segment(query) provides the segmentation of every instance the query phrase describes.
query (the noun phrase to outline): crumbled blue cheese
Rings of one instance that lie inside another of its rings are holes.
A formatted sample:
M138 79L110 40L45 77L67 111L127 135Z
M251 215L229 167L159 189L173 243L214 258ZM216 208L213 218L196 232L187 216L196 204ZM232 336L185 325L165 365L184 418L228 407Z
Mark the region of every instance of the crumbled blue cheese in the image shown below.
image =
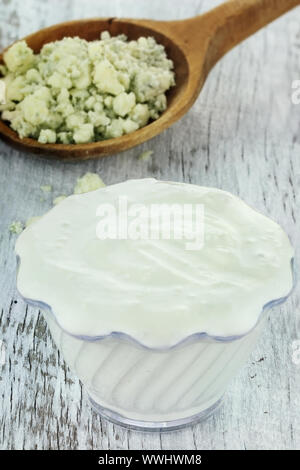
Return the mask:
M4 54L4 60L5 64L10 72L21 73L25 72L34 65L36 59L32 50L27 45L25 41L19 41L9 48Z
M50 185L44 185L40 186L40 189L45 193L50 193L52 190L52 186Z
M87 124L81 124L75 131L73 135L73 140L74 138L75 143L85 143L93 141L94 133L94 128L92 124L85 123Z
M19 235L24 229L24 226L22 222L20 221L15 221L9 226L9 230L11 233Z
M100 40L89 42L77 37L73 38L67 37L59 41L46 44L36 56L23 40L16 43L4 53L4 64L0 69L0 73L5 77L1 81L6 89L6 102L1 104L0 95L0 109L2 119L9 122L11 126L21 137L31 137L42 143L82 144L117 137L133 132L159 117L167 107L166 92L176 84L172 61L168 59L165 49L152 38L140 38L135 41L128 41L125 35L113 37L107 32L103 32Z
M50 129L42 129L39 136L38 141L45 144L48 143L55 143L56 141L56 132Z
M77 180L77 183L74 189L74 194L81 194L93 191L102 188L106 186L102 180L97 174L88 172L82 177Z
M123 117L130 114L131 110L132 111L136 104L136 98L134 93L132 92L128 94L124 92L120 94L113 100L113 109L116 114L117 115Z
M147 150L149 151L145 151L140 154L139 159L140 160L145 161L149 161L151 157L154 153L154 151L152 150Z

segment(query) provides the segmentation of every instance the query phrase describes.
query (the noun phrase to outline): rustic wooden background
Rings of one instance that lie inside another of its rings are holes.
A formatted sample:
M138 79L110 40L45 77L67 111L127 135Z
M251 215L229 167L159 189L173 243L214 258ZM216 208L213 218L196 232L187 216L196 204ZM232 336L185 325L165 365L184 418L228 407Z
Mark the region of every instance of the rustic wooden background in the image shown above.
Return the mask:
M87 171L98 172L107 184L122 181L129 178L152 177L218 187L233 192L280 223L289 234L296 248L300 238L299 210L300 160L300 105L291 104L292 81L300 78L300 7L260 32L226 56L213 71L199 99L189 114L171 129L147 144L126 153L96 161L70 164L40 160L13 150L0 141L0 339L4 342L6 357L0 372L0 445L2 449L272 449L300 449L300 367L292 359L292 343L300 339L299 288L283 308L274 312L262 339L246 365L230 386L225 404L218 413L205 422L176 433L144 434L124 429L100 419L91 409L85 392L76 378L70 373L52 342L43 319L37 310L27 306L18 298L15 288L15 261L14 250L15 236L7 230L12 221L43 214L51 205L52 199L61 193L71 193L76 179ZM214 0L90 0L0 0L0 48L42 27L70 19L98 16L148 17L168 20L196 15L222 2ZM154 156L148 163L137 159L142 150L154 149ZM44 195L39 186L53 184L53 193Z

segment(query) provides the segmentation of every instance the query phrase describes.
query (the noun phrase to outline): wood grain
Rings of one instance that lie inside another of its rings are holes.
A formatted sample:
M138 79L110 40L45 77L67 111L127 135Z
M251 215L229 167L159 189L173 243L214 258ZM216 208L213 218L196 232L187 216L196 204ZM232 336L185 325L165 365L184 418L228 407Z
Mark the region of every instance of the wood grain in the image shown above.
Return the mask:
M300 339L299 288L284 307L274 312L262 339L246 365L230 386L225 404L217 414L203 423L176 433L158 434L143 434L126 430L102 420L92 412L85 393L76 379L64 365L47 332L45 323L37 310L26 306L19 298L15 289L15 259L13 251L15 238L7 228L13 220L25 220L30 216L44 213L57 195L71 192L77 178L87 171L97 171L108 184L131 178L152 177L218 187L232 192L277 221L285 228L296 248L300 235L298 216L300 207L300 105L291 104L292 82L300 78L300 9L291 12L235 49L216 66L191 111L173 127L147 144L107 159L76 163L66 163L35 159L0 143L0 336L6 347L6 361L0 372L0 449L270 449L300 449L300 366L292 362L292 341ZM77 18L128 16L170 20L181 19L199 14L222 2L215 0L172 0L172 10L168 1L154 0L90 0L86 3L79 0L0 0L0 48L4 47L16 39L48 25ZM153 158L148 162L138 160L139 153L149 149L155 150ZM39 188L47 183L53 185L53 192L45 195Z

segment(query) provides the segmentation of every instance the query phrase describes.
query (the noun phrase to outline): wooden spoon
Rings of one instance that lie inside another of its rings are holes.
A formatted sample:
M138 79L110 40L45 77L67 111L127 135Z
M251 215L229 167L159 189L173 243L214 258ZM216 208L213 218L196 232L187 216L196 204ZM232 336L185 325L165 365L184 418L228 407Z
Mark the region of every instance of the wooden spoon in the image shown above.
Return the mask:
M97 39L102 31L107 30L114 36L120 34L126 34L129 39L136 39L141 36L154 36L157 41L165 46L169 57L174 61L176 74L176 86L168 94L168 108L158 120L135 132L118 138L86 144L71 145L55 144L40 144L35 140L28 138L21 139L7 124L0 120L0 134L5 141L18 148L38 155L66 160L81 160L99 157L124 151L149 140L169 127L184 115L193 104L200 92L210 71L222 56L235 46L254 33L292 8L300 4L300 0L230 0L207 13L188 20L166 22L149 20L119 19L115 18L105 19L87 19L62 23L39 31L23 39L37 54L43 45L49 42L62 39L67 36L73 37L78 36L89 41ZM0 59L2 63L3 53Z

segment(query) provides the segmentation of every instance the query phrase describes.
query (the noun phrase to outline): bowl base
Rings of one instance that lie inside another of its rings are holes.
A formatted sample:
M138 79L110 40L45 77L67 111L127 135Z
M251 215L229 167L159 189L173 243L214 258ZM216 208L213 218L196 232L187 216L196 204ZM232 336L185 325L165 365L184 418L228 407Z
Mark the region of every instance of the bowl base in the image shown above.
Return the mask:
M161 422L155 422L135 420L123 416L107 408L105 408L97 403L89 396L89 399L93 409L97 413L102 417L115 424L138 431L145 432L165 432L176 431L188 426L194 425L209 418L221 405L223 401L223 396L214 404L205 410L191 416L171 421Z

